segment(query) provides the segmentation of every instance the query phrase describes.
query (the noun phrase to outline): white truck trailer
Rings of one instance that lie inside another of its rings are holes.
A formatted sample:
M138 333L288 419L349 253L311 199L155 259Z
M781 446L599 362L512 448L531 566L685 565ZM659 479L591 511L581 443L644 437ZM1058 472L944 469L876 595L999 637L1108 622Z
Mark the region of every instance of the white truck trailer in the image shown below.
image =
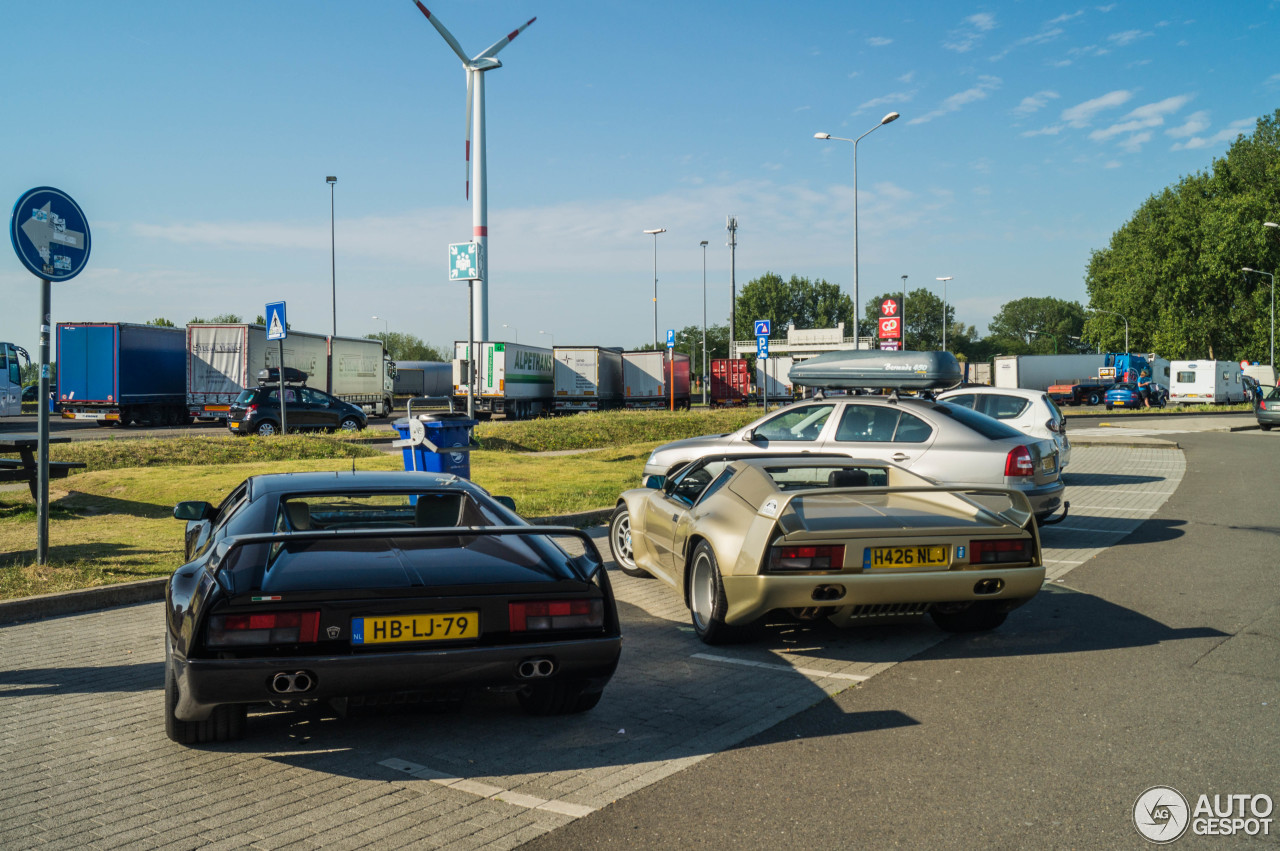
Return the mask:
M1004 355L993 358L992 386L1004 388L1018 388L1045 391L1052 385L1074 382L1099 375L1098 369L1105 366L1106 355L1102 354L1065 354L1061 355Z
M768 399L772 402L793 399L793 386L788 374L794 364L794 359L789 356L771 356L763 360L757 358L756 365L756 385L762 393L767 392Z
M688 409L690 405L690 355L673 351L648 350L622 352L623 364L624 403L626 408L647 409L659 409L671 407Z
M195 324L187 326L187 378L186 401L189 415L202 420L226 419L229 406L244 388L257 386L259 372L263 369L280 366L280 342L266 340L266 327L254 324ZM380 417L391 412L394 364L386 358L382 343L373 339L337 338L290 330L284 342L284 365L305 372L307 386L328 389L331 345L334 354L333 395L360 406Z
M510 419L526 419L552 410L554 377L554 359L552 350L508 342L485 341L477 343L478 392L474 401L474 411L481 416L502 415ZM467 378L467 357L469 345L468 341L459 341L455 343L454 377L454 394L456 401L464 407L470 391Z
M604 410L621 407L623 403L622 350L595 346L554 346L554 411L569 412Z
M1171 362L1171 376L1169 402L1175 404L1229 404L1246 401L1247 395L1242 378L1243 372L1238 362L1202 360L1176 360Z

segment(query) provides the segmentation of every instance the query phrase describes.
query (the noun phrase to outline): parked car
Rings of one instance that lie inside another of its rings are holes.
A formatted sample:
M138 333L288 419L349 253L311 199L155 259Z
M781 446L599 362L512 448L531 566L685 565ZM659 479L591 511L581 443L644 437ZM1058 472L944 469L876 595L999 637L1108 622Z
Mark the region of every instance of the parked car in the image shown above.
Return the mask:
M22 392L21 401L24 403L32 403L36 401L39 393L39 384L32 384L23 387Z
M284 388L287 424L288 430L363 430L367 425L367 416L361 408L315 388L285 384ZM279 385L264 384L257 387L243 390L229 408L227 423L232 434L273 435L281 431Z
M1280 387L1268 387L1262 384L1261 388L1265 393L1264 397L1255 404L1255 416L1260 429L1267 432L1275 425L1280 424Z
M858 459L788 455L744 458L704 457L681 468L658 488L637 488L623 493L611 519L609 542L614 559L626 573L657 576L683 596L698 636L709 645L741 639L770 610L787 610L804 619L826 618L839 626L928 612L939 627L949 631L977 631L999 627L1010 611L1035 596L1045 576L1031 505L1020 491L1004 487L945 488L892 464Z
M732 433L674 441L655 448L644 466L642 484L659 489L671 468L712 454L796 454L818 452L891 462L942 484L959 487L1010 487L1026 495L1038 519L1043 522L1064 506L1059 454L1053 441L1028 436L1005 424L962 406L913 397L853 395L795 404L769 414Z
M616 606L600 553L586 533L566 527L532 526L477 485L450 475L406 472L322 473L257 475L237 486L217 508L205 502L179 502L173 516L186 522L186 562L166 583L165 728L170 739L185 744L236 739L244 735L248 707L259 703L288 708L328 701L344 705L382 701L454 699L464 690L480 688L514 692L525 711L534 715L576 713L595 707L615 669L621 646ZM570 538L583 553L571 556L559 543Z
M1071 449L1066 432L1067 427L1066 418L1047 392L1016 388L998 388L986 386L970 386L937 394L937 400L960 405L999 420L1025 434L1039 438L1052 440L1057 446L1061 468L1069 465Z
M1130 408L1140 408L1144 407L1140 392L1136 383L1132 382L1117 382L1106 392L1105 399L1106 410L1111 410L1115 407ZM1153 381L1150 392L1150 407L1164 408L1168 396L1167 390Z

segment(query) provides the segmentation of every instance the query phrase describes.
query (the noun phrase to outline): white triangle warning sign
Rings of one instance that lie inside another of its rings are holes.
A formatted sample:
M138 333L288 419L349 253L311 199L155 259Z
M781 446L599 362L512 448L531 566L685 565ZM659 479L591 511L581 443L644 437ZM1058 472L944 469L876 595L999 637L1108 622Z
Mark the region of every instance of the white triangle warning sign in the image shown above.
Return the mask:
M285 335L285 330L280 320L280 316L279 311L273 311L270 318L268 329L268 337L272 339L281 338Z

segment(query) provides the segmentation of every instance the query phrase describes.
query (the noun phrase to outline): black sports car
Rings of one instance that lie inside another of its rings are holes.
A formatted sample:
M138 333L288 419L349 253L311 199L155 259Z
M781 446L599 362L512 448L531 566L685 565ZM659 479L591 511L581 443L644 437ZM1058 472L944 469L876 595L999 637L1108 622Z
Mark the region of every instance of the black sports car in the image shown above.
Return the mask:
M300 706L329 701L336 708L378 701L454 699L475 688L514 691L525 711L536 716L580 712L595 707L618 662L621 643L616 605L600 553L585 532L565 527L533 526L474 483L449 475L408 471L255 475L237 486L219 507L203 502L179 502L173 516L186 521L186 563L173 574L166 588L165 725L169 738L185 744L242 738L250 704ZM574 539L575 556L560 545Z

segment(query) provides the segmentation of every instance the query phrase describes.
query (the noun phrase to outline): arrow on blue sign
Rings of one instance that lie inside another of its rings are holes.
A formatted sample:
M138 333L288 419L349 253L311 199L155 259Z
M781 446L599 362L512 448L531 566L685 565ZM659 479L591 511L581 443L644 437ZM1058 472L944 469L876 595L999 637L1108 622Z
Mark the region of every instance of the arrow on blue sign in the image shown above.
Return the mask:
M763 336L768 337L771 333L771 324L770 320L756 320L754 324L756 336Z

